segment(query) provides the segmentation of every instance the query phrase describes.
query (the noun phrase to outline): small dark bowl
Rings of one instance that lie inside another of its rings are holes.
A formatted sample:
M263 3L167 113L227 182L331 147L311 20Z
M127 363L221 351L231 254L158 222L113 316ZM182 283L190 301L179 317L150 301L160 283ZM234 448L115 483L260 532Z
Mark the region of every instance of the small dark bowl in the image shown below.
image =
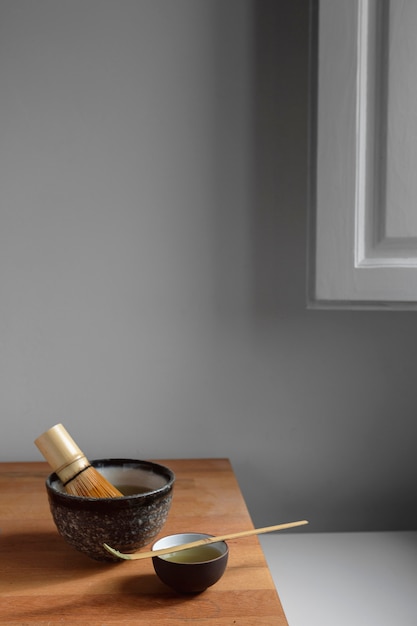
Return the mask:
M103 547L104 542L122 552L134 552L147 545L154 539L164 526L171 506L175 476L169 468L148 461L127 459L105 459L92 461L91 465L124 493L135 491L139 492L115 498L89 498L67 494L59 477L54 473L47 478L46 487L51 513L59 533L71 546L93 559L100 561L120 561Z
M222 541L192 549L178 552L174 551L168 555L161 556L152 558L154 569L161 581L179 593L189 593L194 594L202 592L220 580L226 569L228 558L228 545ZM172 547L210 537L211 535L199 533L182 533L168 536L160 539L151 547L155 550Z

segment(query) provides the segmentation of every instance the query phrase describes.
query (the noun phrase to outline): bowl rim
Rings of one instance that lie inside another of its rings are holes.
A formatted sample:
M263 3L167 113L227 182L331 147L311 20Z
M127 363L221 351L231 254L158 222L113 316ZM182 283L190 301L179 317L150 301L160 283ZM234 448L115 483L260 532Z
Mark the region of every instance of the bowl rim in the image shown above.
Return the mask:
M159 463L147 460L120 457L116 458L112 458L90 459L90 465L96 469L113 465L137 466L148 470L152 470L157 474L166 476L166 483L162 486L144 493L132 494L115 497L97 498L75 495L57 489L53 483L62 483L56 472L53 472L48 475L45 481L47 491L56 498L65 501L99 505L99 503L105 504L110 502L119 503L138 501L144 501L149 498L166 494L172 490L176 477L174 472L168 467Z
M229 547L225 540L218 540L220 541L208 545L207 547L211 546L215 546L218 544L224 545L224 549L217 557L199 561L193 561L189 562L185 561L175 561L164 558L164 555L160 556L157 555L152 557L152 560L161 560L173 566L201 566L216 562L218 560L227 557L229 552ZM151 552L164 546L156 547L158 543L166 539L168 539L183 536L194 536L195 540L214 537L212 534L190 531L192 532L187 532L175 533L158 538L151 547ZM176 545L172 546L174 552ZM178 547L183 544L177 544ZM167 548L171 546L166 546Z

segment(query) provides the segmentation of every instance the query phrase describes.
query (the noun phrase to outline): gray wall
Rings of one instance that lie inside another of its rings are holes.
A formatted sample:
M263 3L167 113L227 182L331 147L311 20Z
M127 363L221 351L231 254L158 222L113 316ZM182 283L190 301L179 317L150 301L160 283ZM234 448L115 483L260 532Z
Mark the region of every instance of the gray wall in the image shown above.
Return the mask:
M308 1L182 0L0 0L0 348L1 461L41 460L32 439L61 420L91 458L111 455L147 458L226 456L231 459L256 525L307 517L312 530L416 528L415 487L416 470L415 439L417 328L415 312L309 311L306 307L306 273Z

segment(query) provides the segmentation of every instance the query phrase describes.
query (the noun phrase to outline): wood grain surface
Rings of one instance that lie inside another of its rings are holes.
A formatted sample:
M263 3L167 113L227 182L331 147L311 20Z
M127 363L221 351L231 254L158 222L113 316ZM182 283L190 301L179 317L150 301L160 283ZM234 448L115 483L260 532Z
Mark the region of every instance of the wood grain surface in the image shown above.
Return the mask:
M50 513L44 482L49 472L48 464L41 463L0 463L0 624L56 626L64 624L98 626L122 625L177 626L189 623L248 626L287 626L287 622L257 537L253 536L228 542L230 552L227 570L219 582L199 595L179 595L168 588L157 578L151 561L122 561L118 563L99 563L76 551L59 536ZM159 536L179 532L203 532L214 534L242 531L254 527L229 461L225 459L157 460L172 469L176 475L173 503L167 522Z

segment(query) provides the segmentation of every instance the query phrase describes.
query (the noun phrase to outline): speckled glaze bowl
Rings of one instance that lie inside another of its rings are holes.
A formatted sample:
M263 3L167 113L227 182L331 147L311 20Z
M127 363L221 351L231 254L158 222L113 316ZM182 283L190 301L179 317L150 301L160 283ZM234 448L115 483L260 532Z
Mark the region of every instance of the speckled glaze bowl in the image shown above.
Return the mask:
M220 580L224 573L227 565L229 549L227 544L223 541L217 542L197 548L193 548L175 553L175 546L203 539L211 536L206 534L198 533L180 533L161 538L152 546L153 550L173 547L173 552L168 555L152 557L154 569L160 580L177 592L185 594L194 594L201 593Z
M51 513L59 533L72 547L93 559L100 561L120 561L103 547L104 542L122 552L134 552L147 545L152 541L164 526L171 506L175 476L169 468L149 461L126 459L100 459L91 461L93 466L126 495L116 498L89 498L71 495L65 492L63 485L56 473L52 473L46 480L46 487Z

